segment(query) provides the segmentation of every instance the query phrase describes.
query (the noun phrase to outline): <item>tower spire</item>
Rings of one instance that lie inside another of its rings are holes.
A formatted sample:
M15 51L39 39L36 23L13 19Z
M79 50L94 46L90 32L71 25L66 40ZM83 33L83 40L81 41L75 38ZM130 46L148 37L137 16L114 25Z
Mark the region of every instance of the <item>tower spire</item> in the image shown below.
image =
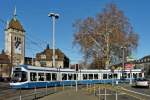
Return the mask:
M16 11L16 7L15 5L14 10L13 18L16 20L16 15L17 17Z
M6 28L7 30L9 27L9 21L7 19Z

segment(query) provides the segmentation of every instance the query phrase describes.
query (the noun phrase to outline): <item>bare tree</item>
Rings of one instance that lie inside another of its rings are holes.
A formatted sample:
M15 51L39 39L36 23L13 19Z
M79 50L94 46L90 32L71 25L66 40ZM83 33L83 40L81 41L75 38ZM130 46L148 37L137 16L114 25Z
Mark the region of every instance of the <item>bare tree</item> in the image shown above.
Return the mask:
M111 3L111 4L106 5L106 6L101 13L97 14L97 16L95 17L87 17L86 19L82 20L77 20L73 25L73 26L76 30L74 34L74 39L73 43L74 45L77 44L81 47L80 49L81 51L84 55L85 60L91 63L93 67L102 68L103 68L102 63L107 61L111 62L111 56L114 55L119 58L121 57L121 52L122 52L120 48L124 45L127 49L126 55L127 55L131 54L134 49L138 46L138 34L135 33L128 19L121 10L118 9L116 5ZM96 63L99 61L101 61L101 63ZM99 65L95 65L93 66L93 64L98 64Z

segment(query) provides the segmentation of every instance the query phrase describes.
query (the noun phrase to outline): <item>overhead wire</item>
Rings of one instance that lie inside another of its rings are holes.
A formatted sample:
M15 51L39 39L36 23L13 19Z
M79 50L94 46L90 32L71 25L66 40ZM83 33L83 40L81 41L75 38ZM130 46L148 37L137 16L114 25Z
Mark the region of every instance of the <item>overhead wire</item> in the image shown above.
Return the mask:
M38 48L43 49L44 49L43 43L45 45L47 43L42 41L42 43L40 39L37 39L37 41L35 41L35 36L30 36L30 35L26 33L26 34L25 38L26 36L25 40L26 38L26 43L29 44L25 46L27 46L31 45L31 44L38 47ZM4 24L5 26L7 23L7 21L6 21L1 18L0 17L0 22ZM26 48L30 49L38 51L36 50L39 50L31 47L33 46L29 47ZM32 38L31 39L31 37L32 37Z

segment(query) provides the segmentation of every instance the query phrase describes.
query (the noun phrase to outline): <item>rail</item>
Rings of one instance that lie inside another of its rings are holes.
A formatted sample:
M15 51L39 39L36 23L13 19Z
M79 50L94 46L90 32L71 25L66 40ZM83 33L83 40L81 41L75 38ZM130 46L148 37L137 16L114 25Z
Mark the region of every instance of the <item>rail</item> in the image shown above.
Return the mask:
M44 88L36 88L36 87L33 89L20 89L18 90L12 89L0 91L0 100L35 100L43 97L49 95L56 93L72 88L72 86L63 86L65 85L58 87L54 86L56 87L47 87L47 86Z
M105 95L105 96L109 94L98 94L101 92L95 92L100 90L99 89L101 89L102 90L103 88L105 93L106 91L106 89L116 92L116 96L117 94L118 93L130 96L140 100L149 100L150 99L150 95L145 94L133 91L123 88L125 87L118 86L114 86L107 84L99 84L101 85L97 84L98 85L91 85L87 86L88 87L84 90L88 91L88 93L96 95L94 96L98 95L96 96L101 95Z

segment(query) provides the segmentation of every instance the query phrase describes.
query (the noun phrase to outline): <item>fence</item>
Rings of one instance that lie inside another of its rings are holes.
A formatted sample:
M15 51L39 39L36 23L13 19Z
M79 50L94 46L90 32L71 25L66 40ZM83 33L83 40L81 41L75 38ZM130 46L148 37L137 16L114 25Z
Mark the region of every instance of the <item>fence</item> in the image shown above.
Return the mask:
M122 97L125 96L129 98L131 98L139 100L150 100L150 95L148 95L137 92L126 89L124 87L118 86L114 86L107 84L92 84L94 85L88 84L90 85L87 85L86 91L89 91L87 92L96 96L98 96L99 99L97 100L107 100L107 97L110 96L111 96L111 100L113 100L112 97L114 97L114 100L119 100L121 99L117 99L122 96ZM110 100L109 98L108 100Z
M59 87L55 85L54 87L49 87L45 86L45 88L36 88L36 87L33 89L20 89L16 90L14 89L10 89L6 91L7 90L0 91L0 100L35 100L51 94L57 93L62 91L65 90L69 89L73 87L72 85L68 86L63 85ZM11 93L9 92L12 91Z
M92 94L98 97L98 100L104 99L102 100L108 100L106 99L110 100L109 98L112 94L114 99L115 100L123 100L119 98L123 96L130 96L128 97L133 98L139 100L139 99L142 100L148 100L150 99L150 95L148 95L136 92L129 90L117 85L111 84L113 85L107 84L92 84L88 83L90 84L76 86L74 88L74 85L67 86L63 85L60 87L56 87L56 85L53 87L49 87L45 86L45 88L37 88L35 87L34 89L26 90L18 89L20 90L13 90L11 94L13 93L16 95L9 96L9 93L7 92L0 91L0 100L35 100L51 94L57 93L68 89L77 89L75 88L82 89L88 91L88 93ZM2 94L7 94L3 96L2 95ZM111 100L113 100L112 98Z

